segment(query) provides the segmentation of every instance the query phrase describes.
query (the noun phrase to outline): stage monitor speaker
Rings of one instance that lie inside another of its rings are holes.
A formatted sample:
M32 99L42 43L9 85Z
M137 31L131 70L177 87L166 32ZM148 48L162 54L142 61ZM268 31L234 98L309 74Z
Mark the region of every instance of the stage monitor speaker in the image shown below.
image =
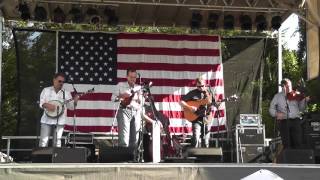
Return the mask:
M124 162L130 162L134 160L134 154L132 149L131 148L123 147L103 147L99 152L99 162L101 163L105 163Z
M309 149L284 149L280 155L278 163L293 164L314 164L315 162L314 154L313 150Z
M31 157L33 163L86 163L87 161L87 149L82 147L72 148L63 148L49 147L46 147L42 148L37 148L33 149Z
M196 158L195 162L206 163L222 162L223 160L223 155L222 148L190 148L186 150L187 157L194 157Z

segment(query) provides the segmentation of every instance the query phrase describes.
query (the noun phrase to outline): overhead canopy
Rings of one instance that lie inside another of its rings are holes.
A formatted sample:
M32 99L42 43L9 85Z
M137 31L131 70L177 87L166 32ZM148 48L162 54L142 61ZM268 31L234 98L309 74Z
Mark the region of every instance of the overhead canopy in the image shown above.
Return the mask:
M194 13L200 14L202 18L195 17L200 23L200 27L208 27L208 19L214 19L211 21L216 21L218 27L222 28L224 23L224 16L231 15L234 17L234 27L241 27L240 19L241 15L248 15L251 19L254 30L255 26L255 22L258 15L263 15L267 21L267 28L271 28L271 17L278 16L282 17L281 21L285 20L288 15L297 10L302 0L0 0L3 1L2 6L3 17L8 20L14 20L21 19L21 8L19 12L19 5L26 3L30 13L31 19L35 19L35 10L36 6L43 7L47 13L47 18L40 21L53 21L57 7L60 7L66 16L65 22L74 22L74 14L72 15L70 11L73 8L79 9L81 14L85 17L80 23L89 23L92 19L94 13L88 16L88 8L97 9L97 15L101 18L99 23L113 23L111 19L115 17L118 19L116 24L121 25L140 25L163 26L176 26L189 27ZM209 14L214 13L218 15L218 20ZM104 11L107 7L109 11Z

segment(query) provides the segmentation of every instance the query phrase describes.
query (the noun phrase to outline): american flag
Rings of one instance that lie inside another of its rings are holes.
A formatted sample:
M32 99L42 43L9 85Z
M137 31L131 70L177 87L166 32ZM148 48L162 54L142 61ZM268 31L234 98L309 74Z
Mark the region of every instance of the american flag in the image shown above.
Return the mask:
M173 133L191 133L191 123L184 119L183 112L179 104L181 97L182 96L195 88L195 78L202 76L212 88L217 99L224 99L223 71L220 45L221 41L219 36L197 35L171 35L167 34L123 33L118 34L98 33L74 32L58 32L58 47L57 64L59 72L64 72L67 76L69 80L65 87L67 90L74 91L70 83L74 83L78 92L84 92L94 87L96 92L84 96L80 99L76 112L76 127L77 131L85 132L106 133L110 132L114 117L117 104L111 101L111 96L115 89L116 84L122 81L126 81L126 69L130 67L135 69L141 74L142 82L154 82L151 91L155 100L157 109L170 119L170 131ZM225 130L225 106L223 103L218 110L214 108L215 116L212 122L213 124L211 131L221 130ZM74 111L68 111L68 119L65 129L72 130ZM219 112L220 119L217 112Z

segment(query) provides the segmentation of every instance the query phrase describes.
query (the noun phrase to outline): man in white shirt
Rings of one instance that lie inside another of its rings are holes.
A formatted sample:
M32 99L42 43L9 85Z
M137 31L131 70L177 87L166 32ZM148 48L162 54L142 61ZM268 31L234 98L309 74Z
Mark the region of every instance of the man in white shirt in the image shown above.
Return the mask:
M64 108L62 114L59 116L54 118L49 116L44 112L41 118L41 123L40 136L39 147L47 147L49 138L53 128L54 129L53 138L53 147L61 147L61 139L64 127L66 121L66 117L67 109L73 109L73 105L77 103L78 99L78 95L74 98L74 102L67 103L67 104L63 105L68 107ZM47 87L43 89L40 95L40 108L44 109L44 110L49 112L53 112L57 110L57 106L49 102L54 100L63 103L68 100L72 99L71 93L63 89L63 85L65 81L65 75L61 73L54 74L53 82L53 86Z
M279 124L279 128L280 134L284 148L301 148L302 142L301 114L305 110L306 104L310 99L309 97L298 96L292 89L292 82L286 78L281 81L282 92L275 94L270 104L269 110L270 116L275 117Z
M141 93L141 86L136 84L137 74L136 70L132 69L127 69L127 82L119 82L114 93L113 92L112 99L114 101L121 101L120 106L117 114L118 132L118 146L125 147L136 148L139 138L139 132L141 125Z

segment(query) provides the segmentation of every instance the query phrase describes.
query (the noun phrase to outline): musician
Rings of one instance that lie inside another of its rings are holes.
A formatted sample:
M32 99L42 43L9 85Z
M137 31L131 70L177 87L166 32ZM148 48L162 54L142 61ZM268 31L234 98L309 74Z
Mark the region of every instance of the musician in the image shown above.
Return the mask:
M192 131L193 135L192 140L192 146L195 147L209 147L210 129L211 127L209 122L211 117L211 112L210 110L209 114L205 114L201 116L200 116L194 121L192 121ZM180 104L184 109L188 109L193 112L195 112L199 109L197 107L188 105L186 101L194 101L203 99L207 99L208 100L207 104L211 104L212 102L212 97L208 91L207 86L206 88L205 80L200 77L196 79L196 89L193 90L189 92L184 96L183 96L181 101ZM202 141L200 145L200 137Z
M282 140L283 148L300 148L302 143L302 131L300 123L301 121L301 112L305 110L306 103L310 98L299 95L299 93L292 90L292 82L286 78L281 81L282 92L276 93L272 100L269 108L269 112L272 117L275 117L278 122L279 126L280 135Z
M129 68L126 74L127 78L127 82L119 82L114 93L113 92L112 99L113 101L128 102L128 105L121 105L126 103L121 103L117 114L118 132L118 146L125 147L136 148L138 143L139 135L139 130L141 126L141 95L140 86L136 84L137 74L136 70Z
M65 124L66 120L66 115L67 109L73 109L73 105L79 101L77 95L74 99L74 103L72 102L66 104L67 108L65 108L62 114L56 118L51 118L44 112L41 118L41 123L40 136L39 147L47 147L49 138L53 128L54 129L53 138L53 147L61 147L61 139ZM65 81L65 75L61 73L56 73L53 78L53 86L47 87L43 89L40 95L40 108L44 109L50 112L58 111L56 105L50 104L50 101L57 100L63 103L63 102L67 100L72 99L71 93L63 89L63 85Z

